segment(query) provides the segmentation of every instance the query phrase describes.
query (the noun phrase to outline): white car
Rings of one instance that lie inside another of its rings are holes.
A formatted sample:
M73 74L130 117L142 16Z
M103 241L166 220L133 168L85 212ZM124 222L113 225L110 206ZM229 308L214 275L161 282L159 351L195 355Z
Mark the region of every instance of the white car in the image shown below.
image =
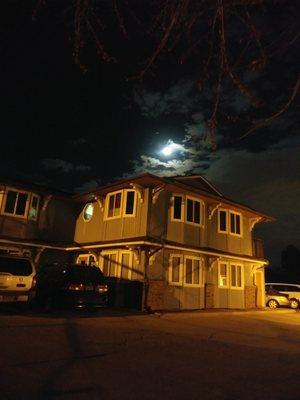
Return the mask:
M296 309L299 307L300 303L300 284L282 283L266 283L266 288L273 289L281 293L286 294L289 296L290 306L291 308Z
M4 255L0 254L0 304L5 303L27 303L34 297L35 279L36 271L33 262L28 258L9 255Z

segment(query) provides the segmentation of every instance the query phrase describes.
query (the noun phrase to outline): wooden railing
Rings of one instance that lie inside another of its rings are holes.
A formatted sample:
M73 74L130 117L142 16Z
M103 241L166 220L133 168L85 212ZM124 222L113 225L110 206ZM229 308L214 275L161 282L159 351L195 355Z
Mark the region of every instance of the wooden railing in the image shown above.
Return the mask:
M254 238L253 239L252 244L253 252L253 256L257 257L258 258L265 258L264 249L264 243L262 239Z

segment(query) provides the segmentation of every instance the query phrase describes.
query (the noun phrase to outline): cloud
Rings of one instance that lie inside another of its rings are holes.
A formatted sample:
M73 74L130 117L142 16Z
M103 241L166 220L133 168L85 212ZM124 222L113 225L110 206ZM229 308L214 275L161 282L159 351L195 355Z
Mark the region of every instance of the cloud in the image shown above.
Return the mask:
M45 169L49 171L51 170L53 171L55 170L60 171L64 173L81 172L87 172L91 170L91 167L87 165L81 165L83 164L76 165L67 161L59 159L47 158L42 160L42 164Z
M144 90L140 92L135 92L135 101L140 108L142 116L156 118L162 115L165 115L173 113L180 114L185 114L189 113L196 103L196 99L192 94L196 84L190 80L183 80L172 86L164 93L156 91L148 91Z
M87 139L83 137L78 137L78 138L71 140L70 141L71 144L75 146L79 146L87 143Z

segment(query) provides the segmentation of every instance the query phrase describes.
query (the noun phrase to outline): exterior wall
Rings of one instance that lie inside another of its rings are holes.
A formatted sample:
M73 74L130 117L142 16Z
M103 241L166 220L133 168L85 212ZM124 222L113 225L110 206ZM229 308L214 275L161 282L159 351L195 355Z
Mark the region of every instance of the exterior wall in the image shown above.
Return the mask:
M83 211L85 204L81 204L81 210L78 215L76 223L75 236L75 242L83 244L83 243L96 242L133 238L146 235L146 231L148 208L148 190L146 188L143 203L141 203L139 197L136 195L136 213L135 217L124 217L108 220L104 220L105 206L102 211L100 204L95 201L94 203L94 213L92 219L89 221L85 221L83 217Z
M6 187L2 186L0 189L1 194L0 199L0 235L18 239L28 239L62 242L73 242L74 237L75 215L75 208L74 204L67 200L59 199L53 197L48 201L47 196L39 194L33 191L20 189L22 191L36 195L40 198L37 220L31 220L27 218L11 215L4 215L3 213L5 201L5 196L4 194ZM19 188L10 186L9 188L18 191Z

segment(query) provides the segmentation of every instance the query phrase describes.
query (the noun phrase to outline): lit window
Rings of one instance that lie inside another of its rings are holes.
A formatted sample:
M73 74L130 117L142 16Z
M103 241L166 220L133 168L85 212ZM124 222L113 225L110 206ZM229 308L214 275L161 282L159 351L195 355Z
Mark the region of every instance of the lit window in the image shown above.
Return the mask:
M35 195L32 195L29 211L28 215L28 219L34 220L38 220L37 219L39 204L39 197Z
M121 213L122 193L123 192L115 192L117 193L112 193L108 195L108 201L107 218L109 218L120 217Z
M228 232L227 223L227 218L228 214L227 210L218 210L218 222L219 232L223 232L226 233Z
M191 198L187 198L186 215L186 221L189 222L197 224L200 224L201 222L201 206L199 201L190 199Z
M185 260L185 270L184 283L190 285L200 285L201 283L201 278L200 280L201 274L201 266L200 264L201 260L197 258L192 258L186 257Z
M131 278L132 266L132 258L130 253L126 252L127 253L121 253L121 261L120 265L121 269L121 278L124 279L129 279Z
M180 196L174 195L173 200L172 214L172 218L173 220L182 221L182 209L183 201L182 196Z
M135 213L135 191L129 190L125 191L126 194L125 207L124 213L126 217L127 216L134 215Z
M237 213L231 212L230 210L230 233L237 235L241 235L241 215Z
M83 217L85 221L90 221L92 219L94 211L94 205L91 203L89 203L85 205L83 212Z
M219 287L228 287L228 267L227 263L220 263L219 266L219 283L218 281Z
M6 201L4 209L4 213L22 217L24 217L26 213L27 203L28 197L28 193L20 192L12 190L8 190L6 194Z

